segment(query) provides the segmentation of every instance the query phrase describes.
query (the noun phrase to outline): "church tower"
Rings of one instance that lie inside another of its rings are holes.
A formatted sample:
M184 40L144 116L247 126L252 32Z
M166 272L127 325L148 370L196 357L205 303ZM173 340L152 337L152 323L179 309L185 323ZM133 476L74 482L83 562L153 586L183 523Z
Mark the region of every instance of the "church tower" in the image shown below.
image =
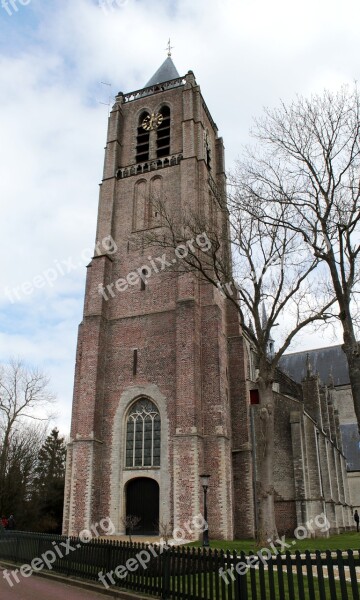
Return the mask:
M241 334L238 313L217 289L189 273L177 273L166 267L164 252L138 243L149 230L161 229L162 222L151 201L153 197L162 199L175 219L180 220L185 208L212 214L220 228L226 226L222 212L216 213L216 195L225 193L225 176L223 143L192 72L180 78L170 55L142 90L117 95L109 120L103 179L101 185L94 257L88 267L83 319L78 334L71 435L67 463L64 516L64 534L75 535L105 517L110 517L118 534L124 533L131 515L140 517L136 532L149 535L166 527L180 527L191 537L198 537L186 531L186 524L203 511L203 492L199 475L206 473L211 475L208 496L209 520L212 536L229 539L236 535L251 535L251 516L248 530L236 526L253 512L252 501L251 451L246 413L241 417L239 373L243 368Z

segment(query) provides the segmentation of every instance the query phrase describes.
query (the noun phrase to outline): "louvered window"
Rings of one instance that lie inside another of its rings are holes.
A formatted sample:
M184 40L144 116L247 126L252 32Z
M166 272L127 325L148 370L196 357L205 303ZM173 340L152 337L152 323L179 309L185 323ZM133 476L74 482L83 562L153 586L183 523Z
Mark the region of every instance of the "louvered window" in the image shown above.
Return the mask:
M149 112L148 114L145 110L140 116L137 131L136 159L136 162L139 163L149 160L149 146L150 134L149 130L145 130L142 125L145 118L149 116Z
M157 129L157 158L168 156L170 153L170 111L169 107L165 106L159 111L163 118L162 122Z

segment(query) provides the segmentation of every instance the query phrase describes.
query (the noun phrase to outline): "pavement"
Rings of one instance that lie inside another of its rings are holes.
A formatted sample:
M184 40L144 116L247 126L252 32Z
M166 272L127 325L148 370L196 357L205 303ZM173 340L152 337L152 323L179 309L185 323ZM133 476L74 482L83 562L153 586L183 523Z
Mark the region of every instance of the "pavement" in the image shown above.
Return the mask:
M137 593L133 594L114 589L107 591L101 587L98 592L96 584L89 583L79 580L71 580L71 585L65 577L47 573L43 575L40 573L26 578L18 575L19 583L10 572L16 568L10 564L6 570L5 565L0 567L0 600L65 600L104 600L110 597L125 600L149 600L149 597L145 598ZM9 579L12 586L8 583L7 579ZM7 578L3 575L7 572Z
M104 600L104 595L87 590L78 588L47 578L32 576L27 578L19 577L19 583L16 583L12 576L10 580L12 588L4 577L4 569L0 569L0 600L64 600L65 597L68 600Z

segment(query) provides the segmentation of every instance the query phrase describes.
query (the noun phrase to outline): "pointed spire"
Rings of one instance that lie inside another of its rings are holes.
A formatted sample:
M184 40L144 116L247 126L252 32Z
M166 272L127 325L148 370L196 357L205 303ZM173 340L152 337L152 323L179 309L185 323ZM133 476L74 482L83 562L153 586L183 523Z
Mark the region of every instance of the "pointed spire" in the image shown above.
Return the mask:
M171 52L166 59L160 67L146 84L145 87L149 87L158 84L175 79L179 78L180 76L173 62L171 56Z
M309 353L307 353L306 358L306 374L307 378L311 377L312 375L312 369L310 360L310 356Z

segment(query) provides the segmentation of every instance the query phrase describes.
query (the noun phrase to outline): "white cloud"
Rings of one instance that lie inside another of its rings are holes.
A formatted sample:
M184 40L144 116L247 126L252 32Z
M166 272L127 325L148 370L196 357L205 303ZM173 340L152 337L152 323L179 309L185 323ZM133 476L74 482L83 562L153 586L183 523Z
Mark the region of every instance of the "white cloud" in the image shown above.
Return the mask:
M258 115L264 105L276 105L280 97L287 101L297 93L309 94L324 87L336 87L357 78L359 73L359 4L352 0L293 3L277 0L271 3L261 0L168 0L113 2L114 8L106 14L94 0L55 0L49 3L33 0L10 17L0 7L0 129L1 133L0 156L2 176L0 182L1 213L2 217L0 266L3 286L0 290L0 308L4 330L0 336L1 360L12 354L20 355L51 370L53 386L58 392L61 405L61 424L65 429L69 424L77 324L81 320L85 271L83 267L57 278L53 286L36 290L13 305L2 288L18 286L54 266L55 262L72 257L79 266L83 250L92 246L95 235L98 189L103 161L103 148L106 136L107 108L98 102L107 100L108 90L100 81L111 82L113 94L142 87L166 57L165 46L171 35L174 61L181 75L192 69L225 142L228 168L247 138L252 116Z

